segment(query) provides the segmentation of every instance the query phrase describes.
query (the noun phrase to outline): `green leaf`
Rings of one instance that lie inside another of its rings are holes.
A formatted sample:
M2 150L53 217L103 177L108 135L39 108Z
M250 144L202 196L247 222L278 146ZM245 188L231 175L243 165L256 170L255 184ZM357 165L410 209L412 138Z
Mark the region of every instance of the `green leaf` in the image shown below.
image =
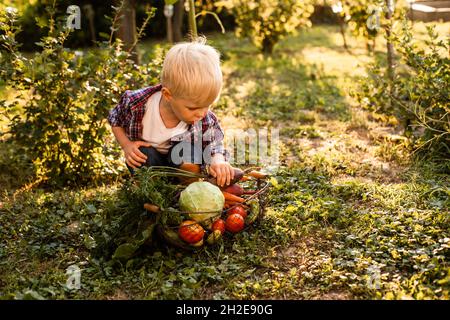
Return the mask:
M280 189L281 187L278 182L278 181L275 177L271 177L270 180L270 182L276 189Z
M165 4L168 5L172 5L176 3L177 2L179 1L177 0L165 0Z
M49 22L47 18L43 16L37 16L35 19L36 23L39 28L44 28L49 26Z
M96 207L92 204L88 204L87 203L86 208L89 213L96 213L97 211Z
M132 257L135 252L136 252L138 248L139 247L135 245L130 243L126 243L121 245L115 250L115 251L112 257L112 259L126 260Z
M150 239L153 233L156 223L154 223L150 225L143 231L142 231L140 239L137 241L137 245L140 246L142 245Z
M110 36L111 35L104 32L99 32L99 36L102 38L107 39L109 40Z
M23 300L45 300L45 298L40 295L40 294L35 291L32 290L28 290L23 294L22 299Z
M91 249L95 248L97 244L96 243L95 239L91 236L86 234L84 240L84 244L86 247L86 248L90 250Z

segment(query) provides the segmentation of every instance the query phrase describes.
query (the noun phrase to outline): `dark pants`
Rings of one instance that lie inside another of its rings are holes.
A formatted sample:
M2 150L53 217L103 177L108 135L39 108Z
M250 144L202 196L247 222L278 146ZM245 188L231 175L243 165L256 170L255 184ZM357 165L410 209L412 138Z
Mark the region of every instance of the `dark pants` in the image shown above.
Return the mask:
M180 142L170 148L168 154L163 154L159 152L153 147L144 147L142 146L138 149L147 156L146 162L142 164L139 168L145 167L158 166L166 166L179 167L179 164L175 164L172 160L171 154L173 150L177 145L180 147L184 146L187 142ZM192 146L191 151L191 155L187 157L187 159L183 157L183 153L182 151L177 154L183 158L183 162L196 163L201 162L201 155L195 154ZM127 163L126 165L132 175L134 175L135 169L131 168Z
M157 166L167 166L169 165L168 156L161 153L156 150L155 148L151 147L144 147L142 146L138 149L147 156L146 162L141 164L140 168L144 167ZM135 169L131 168L127 163L126 165L132 175L134 175L135 171Z

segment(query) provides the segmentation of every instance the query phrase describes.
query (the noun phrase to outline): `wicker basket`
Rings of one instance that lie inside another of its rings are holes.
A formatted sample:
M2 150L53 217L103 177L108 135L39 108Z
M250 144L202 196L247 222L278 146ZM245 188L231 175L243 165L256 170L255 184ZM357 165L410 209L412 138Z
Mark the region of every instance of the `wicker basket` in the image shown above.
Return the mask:
M252 180L245 182L246 186L252 186L255 191L253 194L241 196L246 200L242 203L234 205L217 213L213 218L209 218L203 221L197 221L198 223L207 222L211 222L216 219L226 217L228 211L237 206L242 205L247 206L257 212L252 212L252 222L248 224L246 223L244 230L251 228L264 218L267 202L267 194L271 184L265 179L252 179ZM170 245L186 250L193 251L200 249L206 245L204 240L204 245L197 246L187 243L178 237L178 233L179 225L165 225L160 222L160 217L166 212L155 206L150 204L145 204L144 208L156 215L156 221L158 221L156 228L158 236ZM189 214L187 212L171 210L171 213L178 213L181 215ZM206 229L204 238L206 239L210 233L210 231ZM233 234L227 231L224 233L228 237ZM215 213L213 212L201 212L204 213Z

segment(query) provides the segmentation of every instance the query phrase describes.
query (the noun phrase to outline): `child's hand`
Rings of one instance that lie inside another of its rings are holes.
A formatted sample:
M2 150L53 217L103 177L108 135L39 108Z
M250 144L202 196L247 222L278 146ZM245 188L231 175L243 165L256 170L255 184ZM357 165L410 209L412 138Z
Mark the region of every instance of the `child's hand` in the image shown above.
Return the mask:
M227 162L223 161L216 161L211 163L210 167L209 167L211 175L216 178L218 186L222 187L225 185L229 185L231 181L234 177L234 170L231 165Z
M150 143L143 141L129 141L131 142L127 143L123 149L124 151L126 162L129 166L135 169L141 166L143 162L144 163L146 162L147 156L140 151L138 148L142 146L149 147L152 145Z

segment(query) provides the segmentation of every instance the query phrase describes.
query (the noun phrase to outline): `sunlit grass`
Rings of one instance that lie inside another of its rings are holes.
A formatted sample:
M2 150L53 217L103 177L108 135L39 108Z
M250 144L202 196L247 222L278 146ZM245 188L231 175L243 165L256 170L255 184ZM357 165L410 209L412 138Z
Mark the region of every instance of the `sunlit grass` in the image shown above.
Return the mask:
M376 58L366 53L364 42L348 36L351 54L344 50L337 26L317 26L285 39L276 45L273 58L264 58L249 41L235 38L233 34L211 34L207 37L222 53L225 83L220 101L214 107L225 129L272 125L281 127L282 167L275 178L278 183L271 189L270 204L264 221L258 227L226 240L223 247L212 247L198 254L187 253L161 245L114 269L92 257L87 247L91 234L108 210L108 204L114 203L120 183L82 189L53 191L36 188L9 190L0 195L0 223L5 231L0 243L1 294L11 299L31 289L48 298L100 299L111 298L150 299L230 299L393 298L448 298L444 273L449 261L442 258L448 238L448 175L436 174L430 166L409 167L404 142L356 106L349 95L357 79L366 73L367 64ZM64 288L66 266L76 263L83 267L81 291L71 292ZM140 47L144 60L159 55L170 46L165 42L146 41ZM367 287L370 267L379 267L382 275L379 291ZM377 54L383 59L383 42L381 37L377 43ZM448 24L438 28L444 32Z

